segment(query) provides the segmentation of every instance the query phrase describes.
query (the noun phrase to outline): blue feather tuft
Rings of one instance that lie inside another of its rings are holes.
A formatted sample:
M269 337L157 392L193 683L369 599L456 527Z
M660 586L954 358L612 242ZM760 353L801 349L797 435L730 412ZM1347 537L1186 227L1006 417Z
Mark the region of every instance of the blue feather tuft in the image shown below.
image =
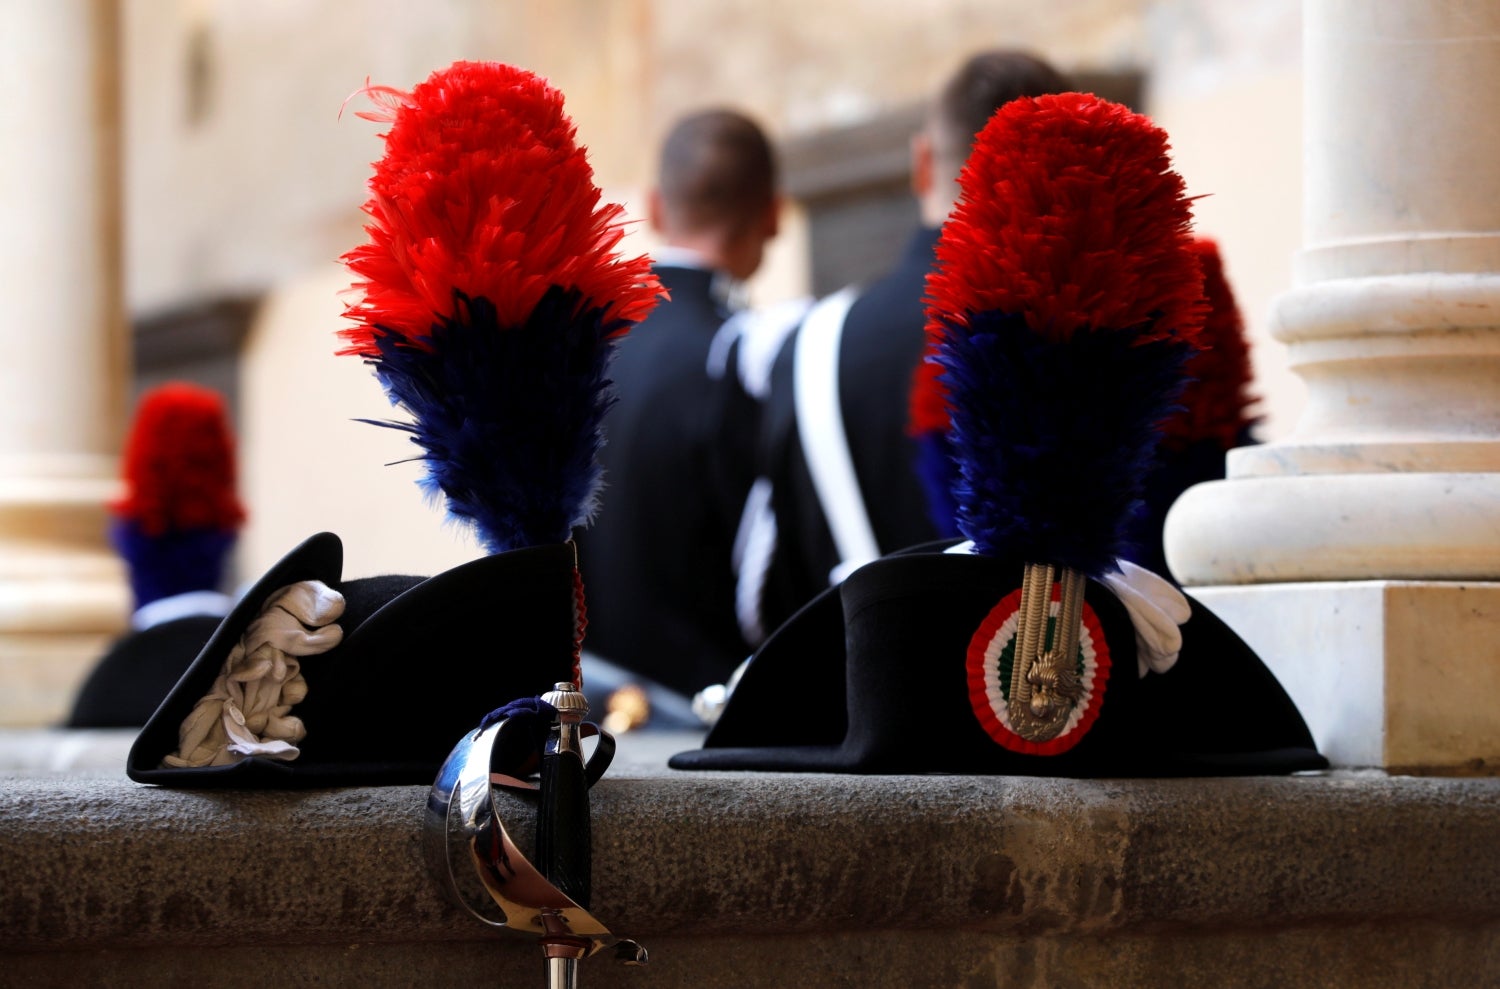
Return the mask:
M394 404L404 407L415 421L379 423L410 433L428 466L423 488L446 495L450 516L475 525L485 549L493 553L570 539L573 527L587 522L595 512L601 476L597 455L602 442L600 425L612 402L606 370L614 348L608 337L626 324L603 308L588 308L577 290L551 286L520 327L500 327L491 301L455 292L454 315L434 321L431 334L419 343L375 327L378 356L367 357Z
M111 524L110 538L127 565L136 608L166 597L195 591L218 590L222 581L227 554L237 539L234 530L204 528L169 531L158 535L148 534L136 519L115 519Z
M915 437L916 451L914 466L919 483L924 493L930 519L938 538L947 539L955 537L960 533L956 523L957 507L953 492L954 479L958 469L953 459L952 443L946 430L933 430L924 432Z
M1160 424L1171 413L1182 386L1182 366L1192 351L1187 344L1169 339L1143 341L1134 333L1083 330L1061 340L1027 332L1024 316L984 312L970 315L962 332L949 328L936 352L951 399L951 440L959 468L954 494L959 506L958 527L981 554L1004 555L1067 566L1095 578L1115 568L1114 560L1128 549L1125 525L1137 510L1146 476L1153 465Z

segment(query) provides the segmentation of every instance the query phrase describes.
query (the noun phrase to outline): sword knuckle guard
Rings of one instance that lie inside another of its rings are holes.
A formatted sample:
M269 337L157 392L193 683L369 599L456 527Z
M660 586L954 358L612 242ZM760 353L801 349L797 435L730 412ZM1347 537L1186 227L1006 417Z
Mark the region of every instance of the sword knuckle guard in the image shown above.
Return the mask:
M454 901L487 926L536 939L559 986L575 986L577 961L609 948L617 962L645 965L648 952L636 942L614 936L588 908L590 824L587 814L587 787L608 766L614 751L614 739L592 726L577 723L588 707L569 683L543 697L560 711L550 729L552 756L543 760L543 775L556 774L550 794L537 792L537 784L513 777L500 753L510 751L533 730L524 718L508 717L465 735L443 763L428 799L424 826L424 852L436 879ZM535 795L540 816L560 815L561 820L538 821L536 852L529 858L515 843L501 818L497 794L504 791ZM579 747L581 738L598 733L594 757L585 762ZM562 736L570 739L562 751L556 749Z

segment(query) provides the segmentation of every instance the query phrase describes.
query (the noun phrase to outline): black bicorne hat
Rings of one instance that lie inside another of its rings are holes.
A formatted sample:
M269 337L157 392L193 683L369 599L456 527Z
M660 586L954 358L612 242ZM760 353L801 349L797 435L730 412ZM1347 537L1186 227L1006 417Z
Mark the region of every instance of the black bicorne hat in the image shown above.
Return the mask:
M1298 711L1265 666L1243 641L1202 605L1191 601L1177 662L1165 673L1139 671L1136 630L1123 603L1101 582L1087 584L1078 668L1082 689L1072 726L1047 743L1030 742L1008 726L1008 678L1023 569L1021 561L918 550L890 556L865 566L809 604L767 641L748 666L702 749L674 755L672 768L885 774L946 773L1099 777L1269 774L1326 768Z
M232 610L135 740L126 769L133 781L177 787L232 787L253 788L430 783L455 742L493 710L517 698L536 695L574 676L576 649L576 566L572 544L550 544L487 556L431 577L387 576L341 581L343 547L337 536L325 532L309 538L271 568ZM215 684L231 651L277 591L302 581L318 581L344 596L341 641L328 651L299 660L307 694L289 711L306 729L292 760L252 756L221 766L173 767L163 761L178 750L181 725Z
M1089 95L1061 94L1014 101L996 112L979 136L960 177L961 197L944 225L927 285L928 384L945 420L954 473L950 481L960 531L971 540L973 553L904 553L870 562L779 630L750 664L703 750L674 757L675 767L871 772L946 772L1090 776L1276 773L1326 766L1293 704L1253 652L1215 617L1157 575L1125 562L1126 530L1203 327L1202 273L1189 241L1191 215L1183 181L1170 168L1165 134L1139 114Z

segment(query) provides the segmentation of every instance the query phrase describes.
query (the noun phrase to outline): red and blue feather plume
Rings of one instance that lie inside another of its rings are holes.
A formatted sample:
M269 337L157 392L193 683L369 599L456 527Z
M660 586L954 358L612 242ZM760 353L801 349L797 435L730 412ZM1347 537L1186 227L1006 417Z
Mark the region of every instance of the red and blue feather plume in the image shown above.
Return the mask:
M127 564L137 607L175 594L218 589L226 560L246 516L237 494L235 443L224 402L217 391L186 382L169 382L147 392L140 400L129 431L123 457L124 495L110 504L112 541Z
M929 353L941 371L932 379L950 416L948 439L958 471L953 487L958 527L980 553L1064 566L1097 577L1128 549L1125 531L1154 458L1162 422L1172 414L1183 385L1184 365L1196 349L1204 315L1201 270L1191 245L1189 204L1181 178L1171 170L1166 135L1143 116L1093 96L1072 93L1017 100L999 109L981 133L960 178L961 195L941 234L927 284Z
M1163 447L1170 452L1200 443L1211 444L1221 452L1249 443L1249 430L1259 420L1248 411L1256 400L1250 389L1253 374L1243 318L1232 289L1224 273L1224 264L1216 241L1201 236L1192 243L1203 273L1204 294L1208 305L1198 352L1190 359L1185 369L1187 381L1180 400L1181 410L1163 425Z
M941 379L943 368L938 362L933 340L929 337L923 359L914 370L909 395L907 435L913 440L915 452L913 467L924 494L928 515L938 538L952 538L960 535L957 523L958 507L954 499L954 483L957 467L954 461L950 436L950 421L946 392Z
M1227 450L1251 442L1250 429L1258 419L1249 414L1251 370L1249 348L1240 311L1225 275L1216 243L1200 237L1193 244L1204 274L1204 293L1209 305L1199 348L1185 366L1186 383L1177 410L1162 426L1163 437L1157 463L1148 476L1141 511L1131 519L1129 530L1131 547L1129 559L1162 575L1168 574L1163 538L1166 517L1172 505L1191 486L1225 477Z
M599 481L600 424L609 404L607 369L614 341L649 312L661 291L645 258L619 259L623 206L604 204L559 92L533 73L500 63L458 62L405 93L385 87L366 87L378 109L359 116L387 123L385 156L375 163L366 204L368 242L343 256L363 296L346 311L353 324L341 331L344 350L370 363L392 402L409 412L412 421L378 423L409 432L427 466L423 488L445 495L450 517L473 525L490 553L567 539L595 510Z

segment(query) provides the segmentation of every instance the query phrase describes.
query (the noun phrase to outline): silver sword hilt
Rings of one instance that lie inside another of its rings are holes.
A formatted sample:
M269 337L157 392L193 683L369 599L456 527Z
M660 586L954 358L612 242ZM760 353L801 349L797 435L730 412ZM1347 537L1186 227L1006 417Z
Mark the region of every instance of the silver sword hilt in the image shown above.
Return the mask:
M523 713L490 720L462 737L443 764L429 794L424 827L424 851L434 877L457 904L487 926L537 939L547 957L549 986L576 986L578 960L610 947L617 961L637 965L648 962L647 950L635 941L615 936L584 907L542 874L540 853L535 864L522 852L502 823L497 795L504 792L539 796L537 783L526 778L524 752L536 753L532 724ZM596 734L599 742L584 767L584 787L607 769L616 748L612 736L582 721L580 711L566 735L581 746L582 739ZM549 727L549 744L554 730L560 743L565 734L559 723ZM564 845L578 836L577 828L565 831Z
M541 761L536 838L537 864L544 877L574 902L587 910L591 895L591 822L580 729L589 704L574 682L560 682L540 698L556 710ZM578 962L591 948L589 940L566 933L541 939L547 963L549 989L576 989Z
M543 875L574 902L587 909L591 896L591 835L589 801L580 732L580 727L589 710L584 694L571 682L560 682L540 699L557 710L542 757L537 825L537 860Z

